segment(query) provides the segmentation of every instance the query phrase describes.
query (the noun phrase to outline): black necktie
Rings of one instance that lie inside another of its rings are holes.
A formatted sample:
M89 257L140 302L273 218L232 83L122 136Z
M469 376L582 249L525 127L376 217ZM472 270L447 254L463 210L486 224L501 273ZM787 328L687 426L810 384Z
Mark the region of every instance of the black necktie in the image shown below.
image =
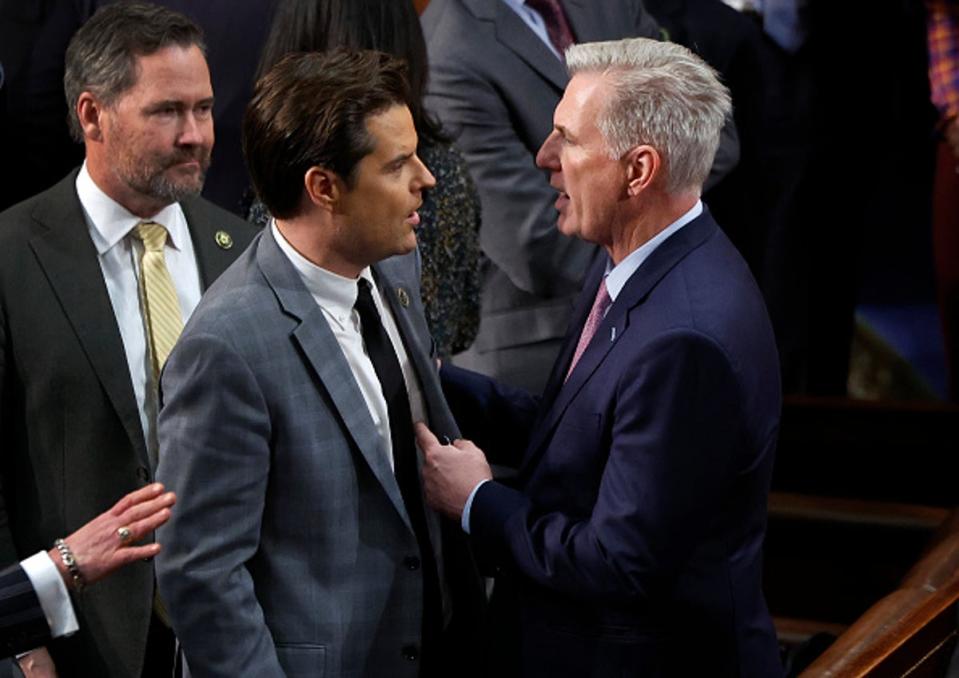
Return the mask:
M403 565L410 570L422 569L424 592L423 641L422 653L428 664L441 628L442 611L437 568L429 536L422 497L409 398L402 372L393 346L382 324L372 296L370 283L362 277L358 283L358 295L355 307L360 317L362 337L387 402L396 479L419 546L420 560L407 558Z

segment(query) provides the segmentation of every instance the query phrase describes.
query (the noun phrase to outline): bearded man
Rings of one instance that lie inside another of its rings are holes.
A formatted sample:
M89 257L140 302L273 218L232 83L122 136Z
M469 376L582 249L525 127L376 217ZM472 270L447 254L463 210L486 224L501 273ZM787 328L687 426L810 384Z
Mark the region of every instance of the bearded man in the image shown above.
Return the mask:
M4 449L0 469L0 566L50 546L111 506L120 495L152 482L156 461L157 376L201 293L252 239L253 231L242 221L198 198L213 147L213 94L200 30L187 17L145 3L121 3L100 9L73 37L66 56L65 88L74 136L86 147L84 164L50 189L0 214L0 437ZM152 562L138 562L84 595L78 608L80 632L18 658L26 675L103 676L170 675L174 653L173 636L156 596Z

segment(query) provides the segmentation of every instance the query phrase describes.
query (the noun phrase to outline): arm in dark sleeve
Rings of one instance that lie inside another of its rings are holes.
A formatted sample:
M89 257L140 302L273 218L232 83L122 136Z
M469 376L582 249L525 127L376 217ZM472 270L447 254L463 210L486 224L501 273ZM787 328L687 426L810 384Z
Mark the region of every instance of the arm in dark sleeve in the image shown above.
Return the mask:
M591 598L645 600L680 569L718 511L730 484L740 426L739 390L726 354L710 340L688 331L662 336L622 371L617 383L613 418L600 438L610 437L608 456L597 441L556 437L549 446L580 445L579 453L605 460L597 497L589 515L570 515L559 509L544 510L534 505L526 495L496 482L485 483L476 494L471 513L471 536L478 552L544 587L569 595Z
M464 437L474 441L486 454L491 463L514 467L518 465L526 448L537 412L539 400L524 390L499 383L483 375L444 362L440 374L443 391L451 410Z
M0 645L2 645L2 657L10 656L42 646L50 640L50 631L38 598L29 578L19 564L14 564L0 572Z

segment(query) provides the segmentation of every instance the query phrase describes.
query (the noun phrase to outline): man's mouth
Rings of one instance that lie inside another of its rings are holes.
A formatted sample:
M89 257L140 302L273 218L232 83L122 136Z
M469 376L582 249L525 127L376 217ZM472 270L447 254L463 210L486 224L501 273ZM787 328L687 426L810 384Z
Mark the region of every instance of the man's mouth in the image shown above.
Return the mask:
M412 211L408 216L404 222L408 224L415 229L420 223L420 216L417 208Z
M557 210L562 211L570 201L569 195L561 190L554 204L554 205Z
M191 153L183 153L171 159L168 167L182 167L192 169L198 169L202 171L206 170L208 166L208 156L201 151Z

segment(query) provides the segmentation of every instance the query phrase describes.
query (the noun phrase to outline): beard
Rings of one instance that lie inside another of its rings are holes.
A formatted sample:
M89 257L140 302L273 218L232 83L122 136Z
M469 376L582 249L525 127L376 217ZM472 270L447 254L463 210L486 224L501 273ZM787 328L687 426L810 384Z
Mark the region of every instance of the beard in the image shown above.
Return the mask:
M129 156L114 167L119 178L131 188L140 194L167 204L178 202L186 198L198 196L202 190L206 173L210 164L210 149L198 146L188 149L180 149L168 154L155 154L147 158L138 158ZM177 175L168 171L177 165L194 160L200 164L198 173Z

